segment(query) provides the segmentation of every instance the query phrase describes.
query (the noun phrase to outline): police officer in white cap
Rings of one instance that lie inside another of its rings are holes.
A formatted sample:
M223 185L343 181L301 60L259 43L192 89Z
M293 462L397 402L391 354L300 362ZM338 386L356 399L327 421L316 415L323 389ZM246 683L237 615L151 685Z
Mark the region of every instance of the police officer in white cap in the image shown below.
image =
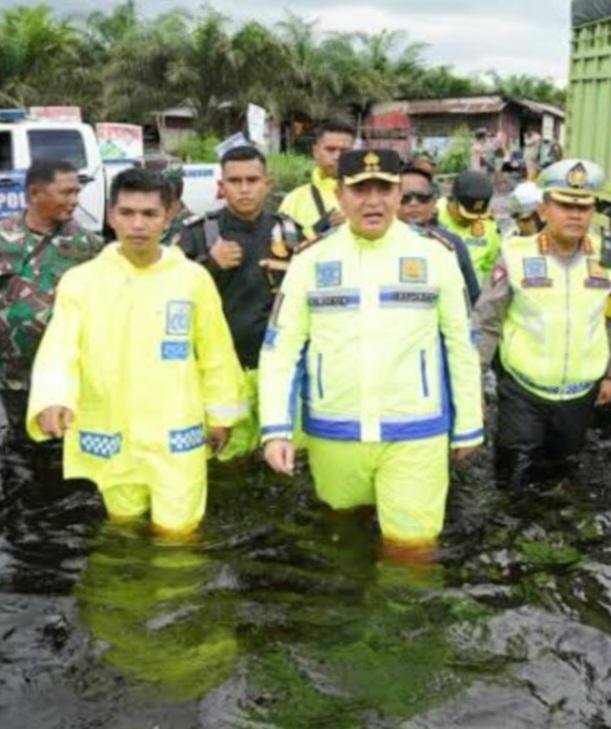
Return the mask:
M515 237L503 242L499 259L476 307L480 330L480 353L484 367L490 367L498 346L499 355L497 456L507 470L510 484L520 489L532 480L534 467L544 460L557 460L580 450L595 406L611 402L611 368L609 360L609 325L604 313L611 287L610 272L601 262L601 240L589 230L595 210L595 193L604 183L604 173L599 166L586 160L571 159L556 163L545 169L538 180L544 197L538 211L545 225L542 231L529 237Z
M504 234L503 238L509 238L517 236L529 236L540 232L544 226L538 211L543 199L543 193L541 187L529 180L516 186L509 198L509 210L513 223L510 229Z

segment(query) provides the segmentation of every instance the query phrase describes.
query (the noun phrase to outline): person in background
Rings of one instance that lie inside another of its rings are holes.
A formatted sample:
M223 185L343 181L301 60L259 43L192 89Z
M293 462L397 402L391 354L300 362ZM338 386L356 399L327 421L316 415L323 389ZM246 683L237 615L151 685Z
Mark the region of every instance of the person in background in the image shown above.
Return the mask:
M487 280L497 258L500 245L500 235L496 222L490 215L490 204L493 194L493 186L488 176L484 173L472 171L464 171L455 178L451 192L447 199L438 201L438 220L440 225L461 238L467 246L480 286Z
M416 226L427 234L441 241L456 253L457 258L468 294L471 305L475 304L479 296L480 290L477 278L466 246L460 237L443 228L438 224L436 207L438 198L437 189L431 175L422 168L406 165L401 171L401 187L402 195L398 215L399 219L408 224Z
M527 180L532 181L537 177L539 170L539 162L540 150L542 142L541 134L534 128L529 128L524 136L524 145L523 156L526 168Z
M470 162L469 169L473 171L482 173L486 172L487 131L485 128L480 128L475 131L473 141L471 147Z
M179 244L189 258L204 266L213 278L219 291L237 354L245 375L244 401L248 403L248 412L234 428L229 442L217 456L223 461L245 456L255 451L260 441L257 410L257 389L259 356L274 298L295 247L299 245L303 237L297 225L284 215L267 212L265 208L271 185L265 156L253 146L241 146L228 151L222 158L220 189L226 204L223 208L202 216L192 217L183 230Z
M180 238L184 226L193 216L192 211L186 206L182 200L184 189L183 170L179 167L170 167L163 171L163 177L167 182L171 191L172 200L169 212L169 222L159 242L163 245L169 245L176 244Z
M341 121L328 121L317 128L312 153L315 164L310 183L303 185L288 193L280 205L279 211L297 222L301 227L305 236L310 239L325 233L335 226L344 222L344 216L340 209L337 197L337 168L339 156L344 152L353 148L356 137L356 131L351 125Z
M539 208L543 200L543 194L541 188L533 182L527 181L516 186L509 197L509 210L513 223L510 229L504 233L503 238L508 239L517 236L531 236L541 231L544 225L539 214Z
M58 281L64 272L78 264L93 258L104 245L99 236L85 229L74 220L81 188L77 170L70 162L57 160L37 160L30 166L25 177L26 199L26 212L0 221L0 391L10 421L9 448L27 446L27 437L24 428L32 363L40 341L52 315Z

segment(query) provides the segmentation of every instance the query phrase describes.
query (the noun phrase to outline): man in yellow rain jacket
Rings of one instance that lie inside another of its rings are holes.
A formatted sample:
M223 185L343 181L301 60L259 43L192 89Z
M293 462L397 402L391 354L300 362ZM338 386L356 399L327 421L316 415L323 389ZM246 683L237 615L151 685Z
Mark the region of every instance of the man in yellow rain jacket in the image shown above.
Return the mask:
M317 130L312 152L315 163L311 182L295 189L285 197L280 207L279 212L291 218L299 224L307 238L316 238L344 220L337 198L337 167L340 154L353 148L356 134L354 128L345 122L337 121L328 121Z
M419 548L430 549L442 528L448 484L448 445L460 460L482 441L480 378L476 351L470 340L469 303L454 251L419 234L395 218L401 201L399 156L391 150L346 152L340 159L340 200L348 222L293 259L277 299L260 359L260 413L266 460L277 472L291 473L293 468L292 420L295 394L301 386L303 405L303 428L307 435L310 464L319 498L338 509L376 503L383 538L391 551Z
M559 162L545 169L538 180L543 192L543 202L538 212L546 224L541 233L527 237L515 237L503 242L501 253L488 286L483 291L476 308L481 332L480 349L483 367L490 366L498 346L500 356L497 452L501 469L507 471L510 486L521 489L528 485L538 464L547 459L561 459L581 449L596 404L611 402L611 371L608 340L611 328L605 318L605 309L611 289L609 262L601 261L601 242L599 237L588 232L595 209L595 191L605 183L602 168L589 161L572 159Z
M54 315L35 359L27 420L28 433L35 439L64 436L64 474L66 478L87 478L97 483L111 518L134 518L150 510L153 524L162 531L189 532L196 527L204 514L206 497L206 436L217 449L227 440L229 428L240 415L241 374L218 296L209 274L186 258L178 247L162 248L158 243L167 221L170 198L166 181L142 170L129 170L118 175L112 185L110 221L120 241L106 247L93 261L74 268L61 279Z
M485 173L468 170L459 174L454 181L451 193L447 199L438 202L438 224L462 238L467 246L480 286L487 281L498 255L501 239L496 222L490 217L489 208L493 192L492 183Z

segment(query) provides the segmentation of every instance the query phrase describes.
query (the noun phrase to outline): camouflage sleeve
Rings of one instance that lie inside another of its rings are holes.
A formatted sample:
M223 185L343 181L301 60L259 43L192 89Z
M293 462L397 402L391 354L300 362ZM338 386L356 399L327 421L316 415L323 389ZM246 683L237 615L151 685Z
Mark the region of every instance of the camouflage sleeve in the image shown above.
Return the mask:
M609 350L611 353L611 319L607 317L606 322L606 327L607 335L609 346ZM611 379L611 357L610 357L606 373L604 378Z
M92 257L96 255L104 246L104 241L102 237L91 231L85 231L85 239L87 243L88 247L91 252Z
M504 319L512 298L512 293L509 281L507 267L501 254L497 259L489 280L483 289L473 313L473 324L477 337L481 363L484 368L489 367L496 351L501 334Z

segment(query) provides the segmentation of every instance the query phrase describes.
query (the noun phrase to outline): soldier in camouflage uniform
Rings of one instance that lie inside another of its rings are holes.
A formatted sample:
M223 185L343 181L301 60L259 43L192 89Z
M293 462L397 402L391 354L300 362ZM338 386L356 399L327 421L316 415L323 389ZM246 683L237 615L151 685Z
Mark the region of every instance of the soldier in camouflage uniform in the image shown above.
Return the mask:
M70 268L93 257L102 248L102 239L79 226L72 218L77 205L80 188L77 171L71 163L60 161L37 161L31 166L26 175L27 208L25 213L0 221L0 390L9 418L13 439L25 440L24 423L31 367L39 342L51 316L56 286L61 275Z
M182 196L184 188L183 177L183 172L181 168L173 167L167 169L163 172L163 176L168 183L172 193L172 204L170 210L170 221L160 240L161 245L172 245L177 244L181 236L184 226L192 219L193 215L192 211L182 202Z

